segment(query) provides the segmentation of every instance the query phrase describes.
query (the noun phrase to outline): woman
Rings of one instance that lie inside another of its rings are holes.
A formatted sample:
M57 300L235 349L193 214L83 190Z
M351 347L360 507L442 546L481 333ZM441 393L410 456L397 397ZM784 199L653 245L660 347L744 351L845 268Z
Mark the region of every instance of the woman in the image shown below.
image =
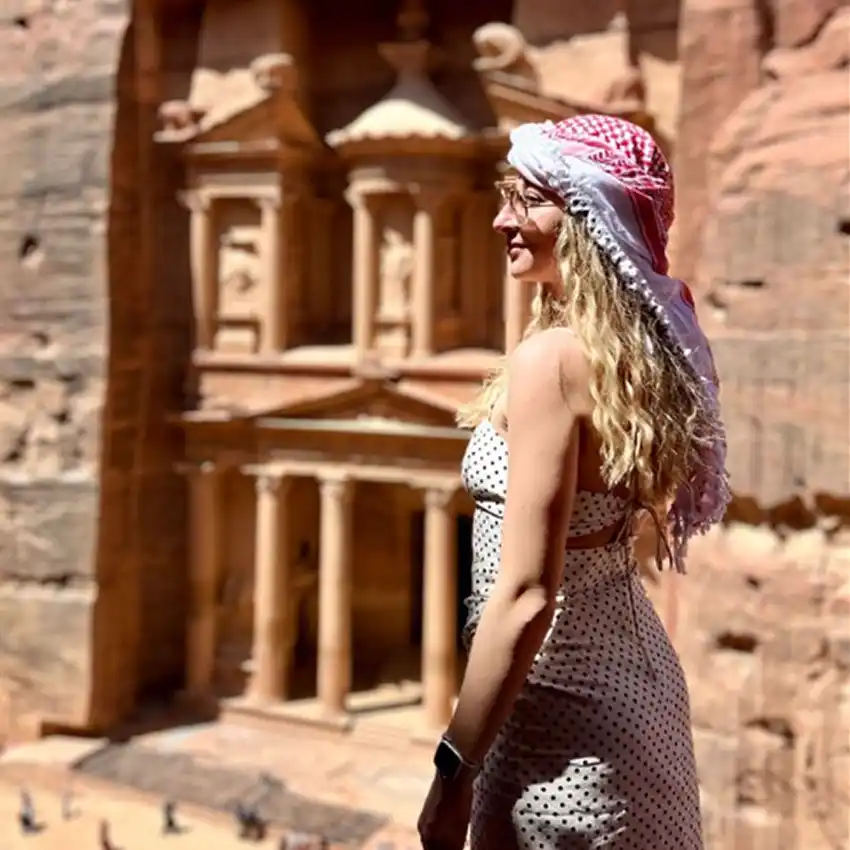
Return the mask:
M506 238L511 273L520 283L538 284L532 321L521 344L460 421L474 429L463 464L465 484L475 500L473 589L466 637L472 636L468 665L452 722L435 754L437 773L418 824L425 850L460 850L470 826L472 850L698 850L702 847L699 800L686 685L676 653L640 583L632 547L639 520L654 517L664 546L658 551L681 573L688 538L721 520L728 501L724 436L711 351L699 328L687 287L667 275L666 243L672 219L673 191L668 165L649 134L627 122L603 116L582 116L557 123L523 125L513 132L508 160L516 174L501 185L503 204L493 226Z

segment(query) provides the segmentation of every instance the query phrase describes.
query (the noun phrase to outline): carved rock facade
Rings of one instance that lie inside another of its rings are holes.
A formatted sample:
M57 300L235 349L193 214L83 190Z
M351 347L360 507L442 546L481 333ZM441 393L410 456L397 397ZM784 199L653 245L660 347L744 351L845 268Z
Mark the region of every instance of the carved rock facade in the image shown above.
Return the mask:
M428 737L449 713L458 667L457 630L468 567L469 507L456 480L464 439L452 426L454 411L522 330L528 308L504 276L503 248L490 232L495 180L511 126L592 109L623 114L651 128L676 160L681 185L675 266L694 282L713 332L729 418L735 504L726 529L694 546L690 579L648 583L679 643L691 681L710 847L767 846L774 840L817 850L846 842L847 704L848 355L846 9L820 2L629 3L469 2L436 13L426 2L399 2L395 24L358 6L336 6L330 24L305 2L158 2L80 3L0 19L4 171L3 309L0 414L0 614L0 729L17 736L59 727L107 729L151 694L182 692L231 714L349 729L360 708L419 701Z

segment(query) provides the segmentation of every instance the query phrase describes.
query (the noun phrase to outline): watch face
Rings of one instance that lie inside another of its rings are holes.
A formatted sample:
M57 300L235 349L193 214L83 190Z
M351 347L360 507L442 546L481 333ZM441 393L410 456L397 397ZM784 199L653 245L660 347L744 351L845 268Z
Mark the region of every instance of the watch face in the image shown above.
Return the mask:
M459 754L445 741L441 741L437 748L434 757L434 764L440 777L444 779L454 779L460 771L462 764Z

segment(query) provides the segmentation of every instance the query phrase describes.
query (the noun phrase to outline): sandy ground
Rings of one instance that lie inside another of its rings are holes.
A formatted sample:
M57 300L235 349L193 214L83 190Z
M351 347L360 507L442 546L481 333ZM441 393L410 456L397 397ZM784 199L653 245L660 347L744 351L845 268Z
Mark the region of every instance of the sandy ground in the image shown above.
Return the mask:
M165 847L177 850L225 850L247 847L235 837L234 829L222 819L217 822L196 812L178 811L178 820L186 830L178 835L163 836L161 832L161 817L157 806L150 802L107 790L75 789L72 800L72 819L62 820L62 795L58 789L50 789L29 780L27 786L35 806L37 817L43 827L37 834L22 835L18 828L17 819L21 784L17 781L0 777L0 850L100 850L99 825L104 818L109 821L112 842L117 850L154 850ZM281 836L272 834L264 844L252 846L277 847Z
M0 850L102 850L99 833L101 820L107 820L114 850L228 850L252 847L279 850L284 833L282 829L272 829L264 842L248 844L237 839L233 822L219 813L186 806L178 808L177 819L183 831L177 835L163 835L159 802L138 792L90 780L80 781L76 776L69 782L67 771L41 765L34 768L17 765L11 768L0 766ZM414 831L395 823L374 834L362 850L420 850ZM36 834L22 835L17 818L22 788L26 788L31 796L41 828ZM71 803L72 818L65 820L62 815L63 791L72 787ZM330 850L344 850L342 845L334 845Z
M176 818L183 829L179 835L162 835L161 798L83 774L70 772L71 764L100 747L103 742L57 737L7 750L0 757L0 850L102 850L99 834L100 822L107 820L114 850L224 850L253 847L279 850L285 830L273 827L264 843L248 844L239 840L231 817L217 811L181 803ZM420 754L390 752L343 742L320 742L303 735L267 734L215 724L144 736L144 743L157 750L195 754L220 763L273 770L305 797L333 804L360 807L388 815L392 821L358 850L420 850L414 826L431 775L429 760ZM34 834L22 835L17 821L21 790L29 791L42 829ZM70 789L72 818L63 819L62 797Z

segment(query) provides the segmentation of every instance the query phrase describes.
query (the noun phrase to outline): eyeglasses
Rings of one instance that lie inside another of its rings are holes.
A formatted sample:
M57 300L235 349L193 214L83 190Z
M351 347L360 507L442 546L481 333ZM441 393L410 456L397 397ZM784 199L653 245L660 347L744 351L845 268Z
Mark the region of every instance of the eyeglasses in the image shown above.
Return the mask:
M498 180L495 185L500 197L502 206L508 205L518 218L523 219L527 217L530 210L545 207L557 206L556 202L544 196L533 187L522 187L515 179Z

